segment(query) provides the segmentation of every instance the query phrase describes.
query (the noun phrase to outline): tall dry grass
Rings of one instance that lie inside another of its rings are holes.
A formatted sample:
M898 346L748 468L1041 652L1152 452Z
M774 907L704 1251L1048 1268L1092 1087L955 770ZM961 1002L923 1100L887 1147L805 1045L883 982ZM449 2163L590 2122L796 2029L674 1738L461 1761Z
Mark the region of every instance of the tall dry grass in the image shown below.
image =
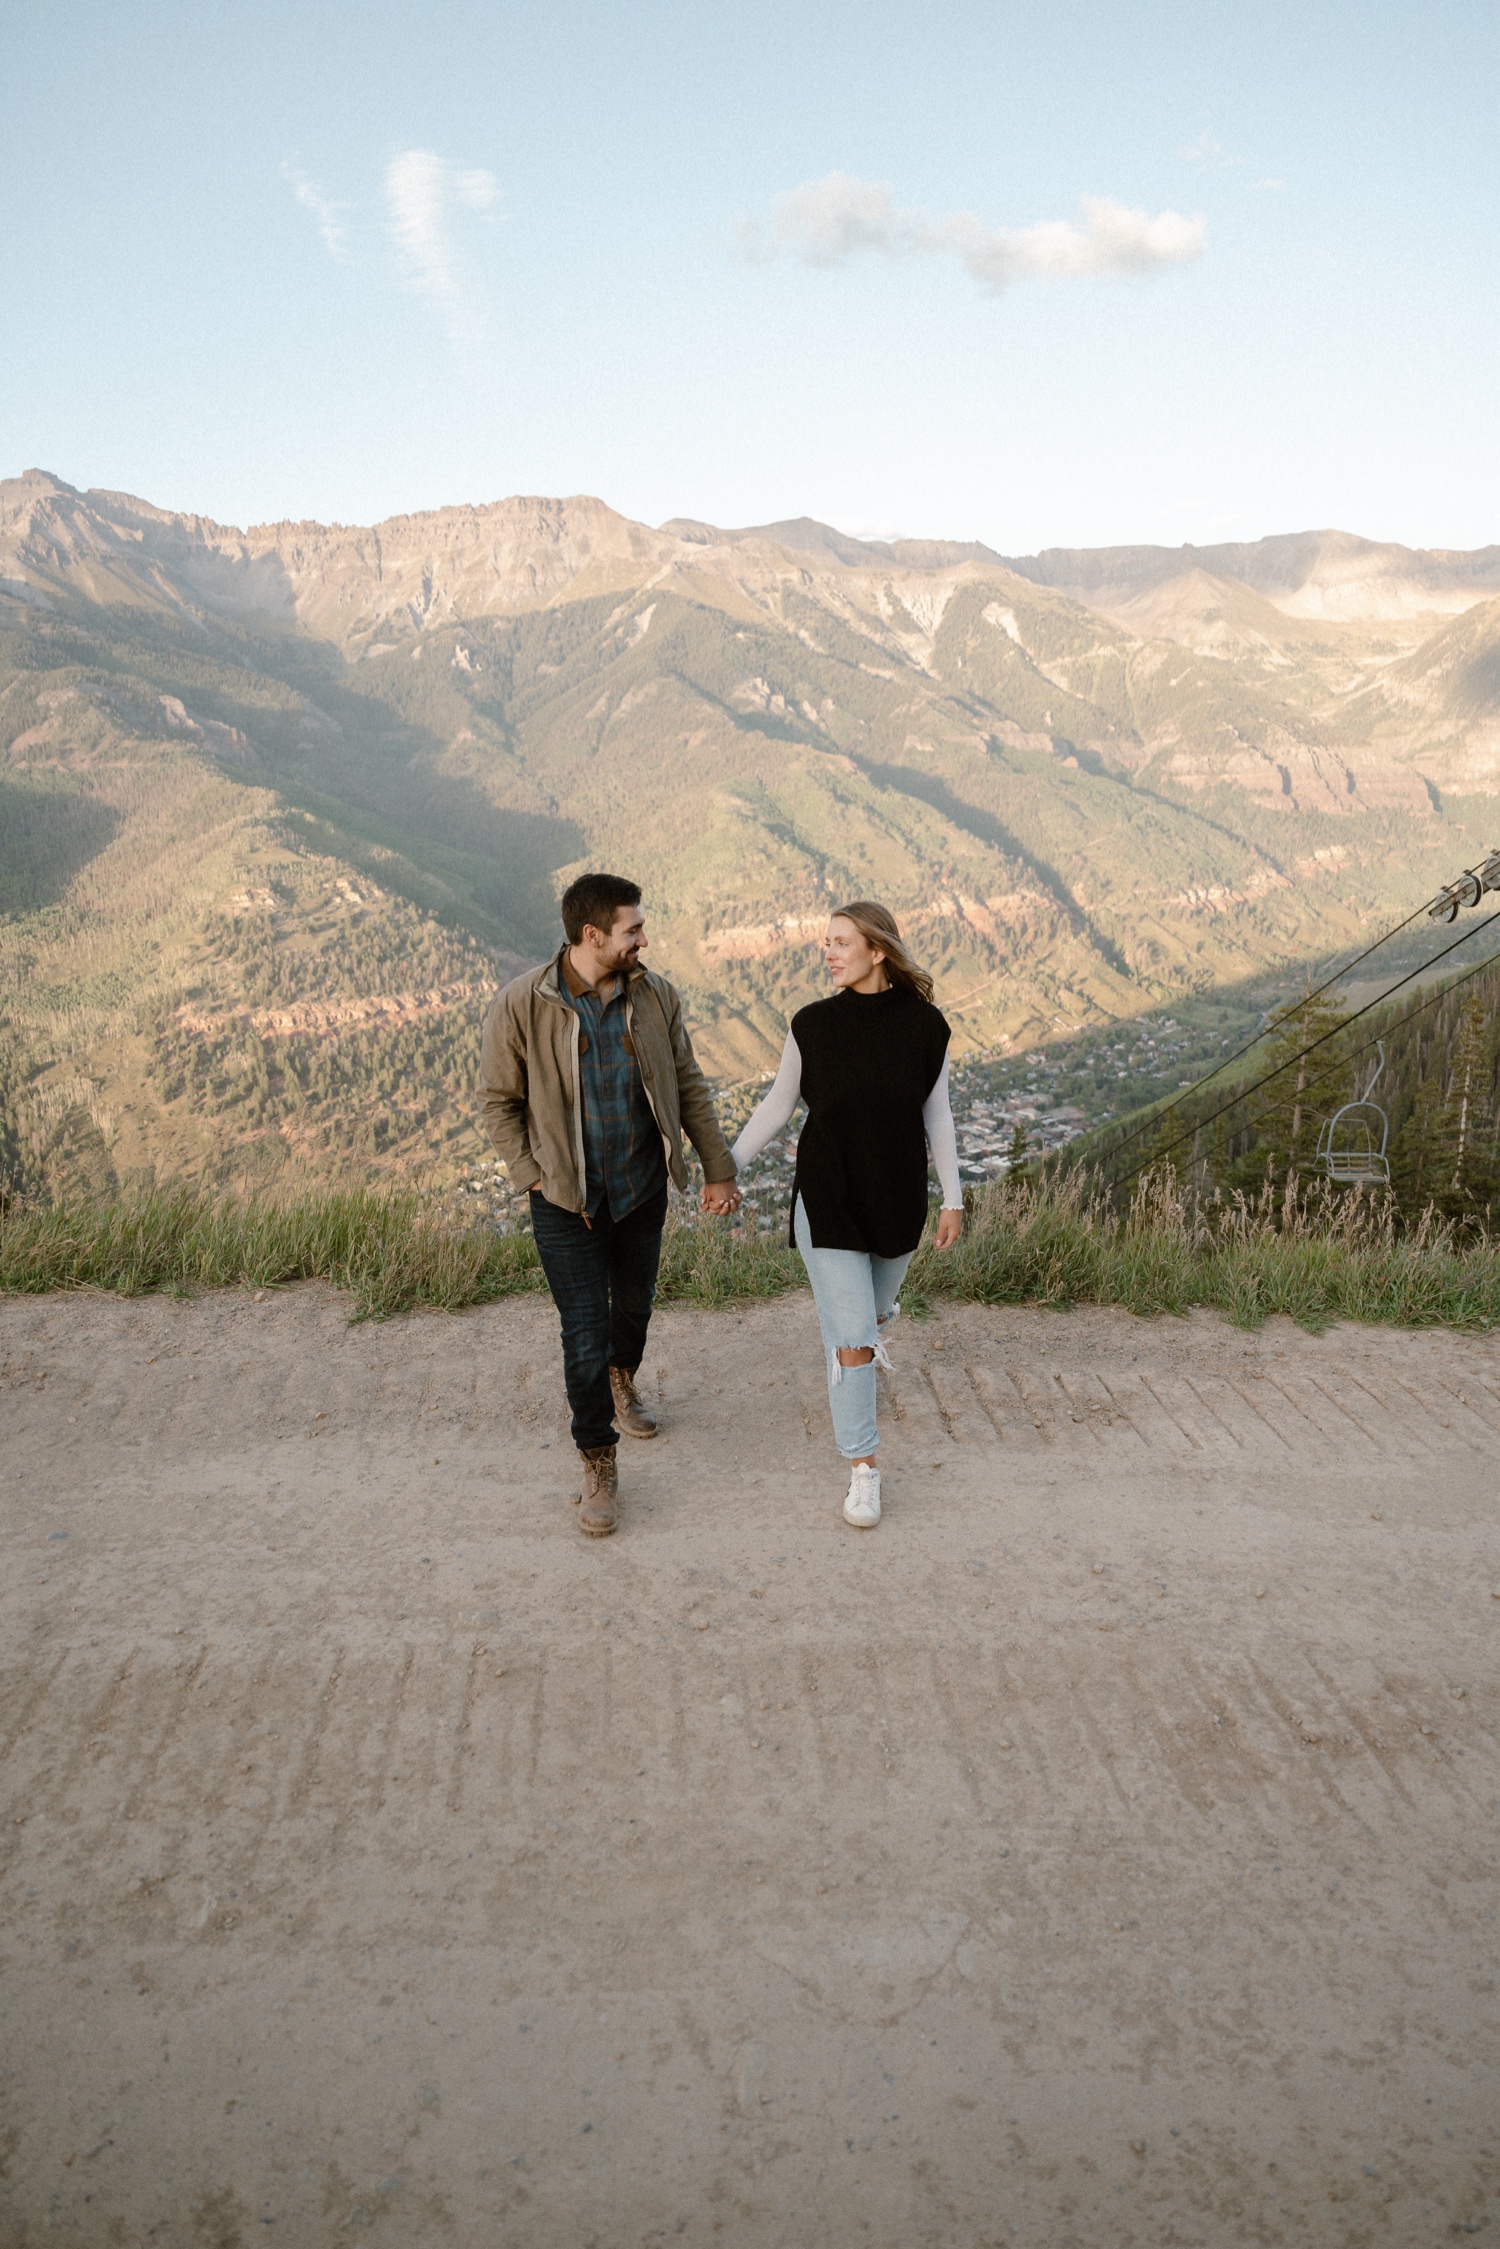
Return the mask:
M543 1286L530 1236L463 1233L435 1221L421 1196L356 1188L291 1199L219 1196L184 1187L113 1205L24 1207L0 1218L0 1290L28 1292L91 1286L130 1295L156 1291L182 1294L221 1286L269 1287L322 1278L353 1296L355 1319L384 1316L422 1306L454 1310Z
M0 1292L29 1293L89 1287L130 1295L154 1292L184 1294L225 1285L265 1288L321 1278L352 1295L354 1318L382 1317L422 1307L449 1311L546 1288L530 1232L496 1232L491 1225L460 1226L426 1195L365 1189L319 1191L299 1198L218 1195L183 1187L116 1204L23 1206L0 1212ZM768 1235L743 1235L674 1210L668 1217L658 1289L659 1299L713 1305L780 1293L804 1279L796 1254Z
M1388 1198L1341 1192L1324 1181L1254 1198L1199 1196L1167 1166L1143 1174L1126 1211L1114 1208L1102 1183L1085 1172L1001 1181L974 1199L962 1242L944 1258L925 1242L911 1268L911 1289L987 1303L1109 1304L1150 1316L1212 1306L1237 1324L1255 1325L1281 1312L1314 1331L1341 1317L1388 1324L1485 1328L1500 1319L1500 1247L1487 1239L1464 1239L1430 1211L1415 1227L1401 1227Z
M937 1296L990 1304L1119 1305L1146 1316L1209 1307L1246 1326L1280 1312L1315 1330L1336 1319L1477 1329L1500 1321L1500 1249L1488 1240L1462 1240L1436 1218L1400 1232L1387 1205L1322 1187L1253 1200L1201 1200L1164 1170L1143 1177L1127 1210L1118 1212L1088 1174L1003 1181L972 1196L963 1240L941 1256L926 1242L913 1262L905 1294L912 1309ZM362 1189L287 1199L226 1197L183 1188L109 1206L21 1207L0 1214L0 1291L25 1292L90 1287L130 1294L326 1280L350 1295L356 1320L423 1307L453 1310L545 1288L531 1234L458 1225L427 1197ZM675 1210L668 1216L659 1287L659 1300L713 1306L771 1296L805 1284L801 1261L781 1237Z

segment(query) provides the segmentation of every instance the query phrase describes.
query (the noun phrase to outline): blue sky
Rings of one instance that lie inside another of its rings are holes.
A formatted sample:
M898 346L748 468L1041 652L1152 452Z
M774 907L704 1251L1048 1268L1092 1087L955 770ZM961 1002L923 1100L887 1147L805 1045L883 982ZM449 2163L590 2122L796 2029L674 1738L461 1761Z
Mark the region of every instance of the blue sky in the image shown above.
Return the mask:
M240 523L293 516L350 521L515 492L596 493L631 516L747 523L805 512L866 533L979 537L1011 553L1051 544L1210 541L1327 524L1423 545L1475 546L1500 538L1500 169L1495 162L1500 12L1484 5L1010 4L530 4L159 4L11 4L2 14L0 474L31 466Z

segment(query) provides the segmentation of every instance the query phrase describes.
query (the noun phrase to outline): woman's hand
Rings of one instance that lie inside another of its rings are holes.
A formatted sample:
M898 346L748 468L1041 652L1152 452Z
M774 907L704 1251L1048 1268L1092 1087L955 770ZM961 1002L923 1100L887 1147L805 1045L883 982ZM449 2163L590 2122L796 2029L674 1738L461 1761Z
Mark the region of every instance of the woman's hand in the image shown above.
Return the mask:
M940 1251L946 1251L954 1246L962 1234L964 1219L962 1210L955 1208L945 1208L940 1211L935 1234L935 1247Z

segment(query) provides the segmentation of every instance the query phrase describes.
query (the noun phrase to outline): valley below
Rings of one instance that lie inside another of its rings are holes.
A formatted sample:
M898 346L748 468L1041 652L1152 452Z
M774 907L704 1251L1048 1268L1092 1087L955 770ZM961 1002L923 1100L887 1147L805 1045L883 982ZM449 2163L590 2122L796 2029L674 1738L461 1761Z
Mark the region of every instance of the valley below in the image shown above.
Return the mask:
M396 519L368 530L290 523L241 531L31 472L0 485L0 1174L12 1192L101 1195L182 1179L243 1188L348 1177L448 1182L481 1173L488 1154L474 1119L479 1023L495 989L558 942L555 897L574 873L603 862L643 882L653 962L682 988L702 1063L741 1107L777 1057L789 1014L822 989L817 941L830 908L857 894L886 900L933 971L952 1026L970 1177L986 1176L1019 1116L1035 1143L1055 1144L1218 1055L1323 963L1351 954L1489 848L1500 755L1500 552L1431 554L1323 531L1222 548L1059 551L1009 559L976 544L856 541L806 519L745 530L630 523L594 499L516 499Z

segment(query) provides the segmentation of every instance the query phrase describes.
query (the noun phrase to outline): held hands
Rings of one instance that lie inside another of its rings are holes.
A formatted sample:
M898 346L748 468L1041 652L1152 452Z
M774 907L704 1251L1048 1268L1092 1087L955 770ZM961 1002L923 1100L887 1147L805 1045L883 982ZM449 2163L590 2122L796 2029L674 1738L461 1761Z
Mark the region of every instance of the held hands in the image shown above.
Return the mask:
M718 1216L729 1216L740 1208L744 1198L732 1179L705 1184L701 1192L701 1208L705 1213Z
M945 1208L939 1214L934 1238L936 1249L941 1252L952 1248L960 1238L963 1229L964 1215L961 1209Z

